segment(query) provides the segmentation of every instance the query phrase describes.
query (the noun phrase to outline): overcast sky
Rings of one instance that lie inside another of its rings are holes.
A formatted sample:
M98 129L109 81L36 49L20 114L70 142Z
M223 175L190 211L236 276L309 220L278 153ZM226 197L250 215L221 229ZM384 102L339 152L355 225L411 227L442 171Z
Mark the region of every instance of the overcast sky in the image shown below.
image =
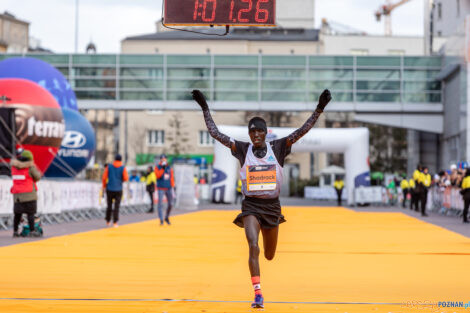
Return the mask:
M79 0L80 21L79 26L79 52L84 52L86 45L91 39L96 45L99 53L116 53L120 51L120 41L128 36L155 32L155 22L160 19L161 13L162 0ZM7 11L13 14L18 18L30 22L30 35L40 40L43 47L50 49L57 53L74 52L75 12L75 0L0 0L0 12ZM316 0L316 25L320 26L321 18L325 17L329 20L344 24L371 34L383 34L384 29L383 22L377 24L373 12L386 0ZM392 15L393 33L397 35L423 35L423 0L414 0L396 9Z

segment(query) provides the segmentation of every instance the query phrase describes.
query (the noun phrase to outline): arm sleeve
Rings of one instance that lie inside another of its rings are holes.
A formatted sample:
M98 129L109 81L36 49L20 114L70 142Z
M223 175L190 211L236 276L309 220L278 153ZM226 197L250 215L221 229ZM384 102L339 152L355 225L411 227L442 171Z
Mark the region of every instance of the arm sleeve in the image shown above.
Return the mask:
M123 182L125 182L129 180L129 178L128 173L126 168L124 168L123 171Z
M103 188L106 188L106 183L108 176L108 167L106 167L103 174L102 180L102 184Z
M314 112L307 120L302 126L289 135L287 137L290 142L290 144L294 144L296 142L306 134L315 124L319 117L323 111L320 109L316 109Z
M174 176L174 172L173 169L170 169L171 173L171 187L174 188L175 186Z
M231 151L233 156L239 160L240 164L240 166L243 166L245 162L246 155L250 144L248 142L244 142L235 140L234 142L235 148L235 152L232 148Z
M225 146L229 148L231 148L231 141L229 137L219 131L211 116L210 112L208 109L204 109L206 110L203 110L204 119L206 124L206 126L210 134L213 138L221 143Z
M41 174L37 168L34 165L30 167L29 173L31 177L32 177L35 182L39 181L41 178Z
M271 142L272 148L276 158L279 164L280 164L283 168L285 159L291 152L291 146L288 146L287 143L288 137L285 137L280 139Z

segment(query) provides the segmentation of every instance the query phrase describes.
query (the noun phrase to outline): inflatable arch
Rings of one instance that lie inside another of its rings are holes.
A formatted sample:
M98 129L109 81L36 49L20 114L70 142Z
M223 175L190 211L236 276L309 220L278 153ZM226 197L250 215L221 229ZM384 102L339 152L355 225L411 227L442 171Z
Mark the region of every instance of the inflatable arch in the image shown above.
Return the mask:
M367 128L315 128L310 131L292 147L292 152L317 152L344 153L346 175L345 182L348 193L348 203L352 204L354 188L350 187L370 186L369 147L369 132ZM211 196L213 202L233 203L235 199L235 194L236 184L238 177L238 160L232 156L230 150L218 142L216 142L214 148L214 153L215 157L212 183L211 188ZM219 126L221 132L235 139L250 142L247 127L237 126ZM281 138L288 135L296 129L293 128L268 128L267 141Z

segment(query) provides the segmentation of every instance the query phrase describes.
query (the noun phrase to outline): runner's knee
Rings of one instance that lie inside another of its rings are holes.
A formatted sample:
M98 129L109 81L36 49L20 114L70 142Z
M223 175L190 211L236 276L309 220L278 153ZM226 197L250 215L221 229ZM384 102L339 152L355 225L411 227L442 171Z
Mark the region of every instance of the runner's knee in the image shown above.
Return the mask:
M258 256L260 252L260 249L257 243L255 242L249 242L249 246L250 254L251 255L255 254L254 255Z
M264 254L265 258L270 261L274 259L275 253L276 252L265 251Z

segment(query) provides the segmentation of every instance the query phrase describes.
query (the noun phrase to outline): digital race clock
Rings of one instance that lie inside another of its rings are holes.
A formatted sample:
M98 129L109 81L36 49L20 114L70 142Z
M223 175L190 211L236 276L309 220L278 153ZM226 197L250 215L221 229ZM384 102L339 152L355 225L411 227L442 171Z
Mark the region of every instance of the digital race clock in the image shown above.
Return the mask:
M204 25L220 25L275 26L275 0L165 0L164 15L164 25L193 25L197 26Z

